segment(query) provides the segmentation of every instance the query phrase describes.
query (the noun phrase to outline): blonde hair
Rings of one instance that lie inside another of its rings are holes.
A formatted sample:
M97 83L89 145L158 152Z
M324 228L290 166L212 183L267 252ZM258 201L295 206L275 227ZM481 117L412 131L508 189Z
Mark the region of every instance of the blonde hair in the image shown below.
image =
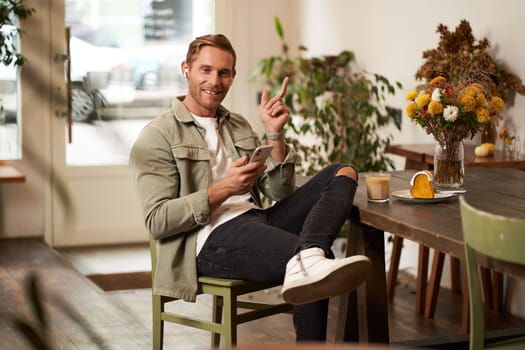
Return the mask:
M206 46L210 46L226 51L232 55L233 59L233 68L235 68L236 60L236 54L234 49L230 41L225 35L221 34L208 34L195 38L190 44L186 56L186 61L188 65L191 65L202 48Z

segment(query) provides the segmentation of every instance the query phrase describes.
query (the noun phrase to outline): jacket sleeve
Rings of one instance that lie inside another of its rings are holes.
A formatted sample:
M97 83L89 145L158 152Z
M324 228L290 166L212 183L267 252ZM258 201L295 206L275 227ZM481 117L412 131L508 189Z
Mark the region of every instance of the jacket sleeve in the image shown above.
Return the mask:
M285 198L295 191L295 164L297 160L297 155L291 147L287 145L287 153L285 159L281 162L279 162L270 157L266 160L267 169L264 174L258 181L258 188L264 195L273 200L278 201Z
M187 232L207 223L210 217L210 212L207 189L201 189L185 195L180 193L180 172L168 138L157 128L151 125L144 128L132 148L130 155L130 166L133 173L135 185L144 217L146 227L154 239L159 239L178 234Z

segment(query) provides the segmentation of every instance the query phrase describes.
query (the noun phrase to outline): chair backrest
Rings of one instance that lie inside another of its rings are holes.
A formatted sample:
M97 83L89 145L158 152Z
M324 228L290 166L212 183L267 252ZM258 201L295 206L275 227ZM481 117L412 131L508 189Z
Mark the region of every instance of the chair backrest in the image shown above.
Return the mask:
M476 257L476 252L503 261L525 265L525 255L522 248L525 244L525 219L513 218L492 214L475 208L466 202L465 198L460 196L460 206L466 261L467 276L469 288L471 329L470 334L470 349L484 349L485 332L484 310Z

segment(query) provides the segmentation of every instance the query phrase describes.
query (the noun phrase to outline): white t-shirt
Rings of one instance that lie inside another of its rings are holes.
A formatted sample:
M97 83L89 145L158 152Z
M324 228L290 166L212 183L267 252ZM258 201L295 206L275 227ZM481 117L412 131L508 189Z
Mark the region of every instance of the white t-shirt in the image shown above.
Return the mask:
M224 177L227 173L233 161L228 154L220 136L218 132L218 126L216 118L209 118L193 115L194 119L205 129L205 138L211 157L210 162L212 174L212 181L216 181ZM199 230L197 239L196 254L198 255L202 247L212 231L218 226L227 221L253 208L258 207L250 201L250 193L245 194L232 196L225 201L215 210L211 214L210 222Z

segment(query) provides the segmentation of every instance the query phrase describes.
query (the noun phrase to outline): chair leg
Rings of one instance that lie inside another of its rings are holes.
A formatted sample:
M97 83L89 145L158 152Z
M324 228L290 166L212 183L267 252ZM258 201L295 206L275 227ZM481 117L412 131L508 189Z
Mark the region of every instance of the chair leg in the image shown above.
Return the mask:
M434 317L440 285L443 267L445 254L442 252L435 250L429 286L427 293L425 311L425 317L432 319Z
M228 348L235 347L237 343L237 296L232 297L231 290L228 290L228 295L224 297L223 301L224 301L223 311L224 317L223 323L225 330L224 329L225 346Z
M397 280L400 259L403 242L403 238L399 236L394 236L393 241L392 252L391 256L389 269L387 277L387 296L390 303L394 297Z
M221 296L213 295L212 316L212 321L219 324L222 322L222 311L224 306L223 299ZM216 333L212 332L211 337L211 348L218 348L220 345L220 333Z
M152 321L153 333L153 350L163 350L163 337L164 323L162 319L162 314L164 311L164 304L160 295L152 295L152 317L153 323Z

